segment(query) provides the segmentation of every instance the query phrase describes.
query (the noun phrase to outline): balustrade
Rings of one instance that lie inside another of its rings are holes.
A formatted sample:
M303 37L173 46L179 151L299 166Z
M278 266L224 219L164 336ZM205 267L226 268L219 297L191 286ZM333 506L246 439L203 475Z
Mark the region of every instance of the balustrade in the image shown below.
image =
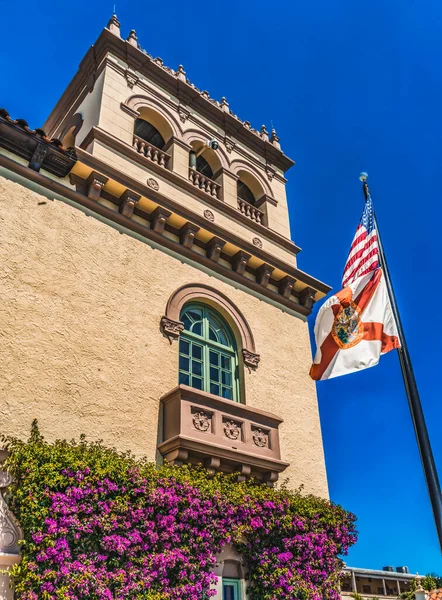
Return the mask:
M239 197L238 196L237 202L238 210L247 217L259 224L263 224L264 217L264 213L246 201Z
M155 146L136 136L134 136L133 141L133 147L136 151L144 156L151 161L156 163L160 166L165 167L169 161L170 157L167 153L161 150Z
M221 186L204 175L200 173L193 168L189 168L189 179L193 184L195 186L203 190L207 193L214 197L219 198L219 191Z

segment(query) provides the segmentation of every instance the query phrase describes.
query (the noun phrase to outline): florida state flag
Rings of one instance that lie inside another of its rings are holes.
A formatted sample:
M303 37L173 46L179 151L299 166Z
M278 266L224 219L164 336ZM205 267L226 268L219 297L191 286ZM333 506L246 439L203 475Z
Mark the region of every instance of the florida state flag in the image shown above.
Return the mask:
M371 197L368 196L363 213L355 234L344 270L342 281L343 289L326 301L319 311L314 328L317 352L309 374L315 380L328 379L378 365L381 354L400 347L397 330L383 273L379 265L379 254L378 239Z
M393 316L382 270L380 268L358 278L348 286L327 300L321 308L317 317L314 330L317 347L317 352L309 374L315 380L328 379L374 366L379 362L380 356L400 346L395 321Z

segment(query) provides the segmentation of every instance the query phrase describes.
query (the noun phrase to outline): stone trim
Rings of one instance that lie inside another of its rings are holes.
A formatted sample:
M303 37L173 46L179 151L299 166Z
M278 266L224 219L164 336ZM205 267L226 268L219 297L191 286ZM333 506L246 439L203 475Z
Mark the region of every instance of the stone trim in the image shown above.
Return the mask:
M89 83L89 88L93 87L98 69L110 53L126 63L125 69L130 69L141 73L166 91L177 97L181 104L194 106L201 115L224 129L227 136L233 135L248 148L267 158L269 162L276 165L285 172L295 163L269 141L264 141L234 115L224 111L216 104L210 101L205 101L200 92L195 87L177 77L177 75L159 64L146 53L129 42L122 39L107 29L103 29L97 40L88 51L82 60L78 71L66 89L45 125L48 129L52 129L54 121L60 122L60 117L68 112L78 95L78 90L83 90Z
M184 329L184 324L180 321L176 321L169 318L163 315L160 322L160 329L163 334L168 338L170 343L175 339L179 337Z
M179 319L181 311L184 305L192 301L199 300L211 305L218 309L221 314L227 315L228 321L232 321L240 337L244 364L249 368L256 369L260 360L260 356L256 352L255 344L253 334L249 325L244 316L237 306L225 295L211 287L203 284L188 284L177 289L170 297L166 306L165 316L160 321L166 320L175 323L181 323ZM182 330L174 337L179 337Z
M10 555L19 556L20 550L19 541L23 539L23 533L17 521L12 513L9 509L7 504L3 497L5 491L13 482L11 475L0 465L0 555ZM2 463L6 456L6 451L0 450L0 460Z
M48 190L49 194L58 194L72 201L96 214L133 232L197 263L267 298L277 305L288 308L292 312L307 316L311 311L297 301L297 295L293 294L289 299L279 293L264 287L258 282L244 276L239 275L228 265L214 261L199 253L182 245L178 240L176 241L155 231L147 224L140 223L99 202L90 200L85 193L76 191L60 182L49 178L28 168L4 155L0 154L0 165L22 176L27 180L37 183ZM299 274L299 280L306 284L315 280L301 271L285 265L282 269L286 272L291 272ZM142 194L156 201L157 192L145 193L142 185L134 182L133 188L141 190ZM191 219L201 224L206 230L208 221L202 221L202 217L197 219L193 213L189 213ZM330 289L320 282L315 288L326 292ZM248 248L247 244L243 241L233 243ZM185 207L176 211L184 217ZM273 259L274 265L285 264ZM254 251L253 255L259 257L258 251ZM72 175L71 180L77 179L76 175ZM166 198L162 195L158 203ZM224 236L231 242L231 236ZM217 226L212 224L213 229ZM86 180L81 180L84 184Z
M114 136L97 127L93 127L82 142L80 147L77 151L78 158L83 163L94 168L101 162L101 171L111 173L112 178L121 179L121 174L110 166L85 151L89 144L96 140L105 144L129 160L137 162L144 167L148 167L175 185L179 186L194 195L248 227L254 230L262 236L271 240L286 250L295 254L302 250L291 240L277 233L268 227L253 221L244 215L237 209L225 203L221 200L199 189L186 178L167 168L161 167L136 151L132 146L120 140ZM229 172L232 176L237 176Z
M257 476L262 481L270 485L277 480L279 474L289 465L281 460L279 437L279 426L283 420L276 415L202 391L183 385L179 385L160 398L163 409L163 439L158 446L158 450L169 464L181 464L185 462L203 462L212 473L217 470L237 473L239 482L251 476ZM261 446L254 443L252 432L261 429L267 433L267 445Z

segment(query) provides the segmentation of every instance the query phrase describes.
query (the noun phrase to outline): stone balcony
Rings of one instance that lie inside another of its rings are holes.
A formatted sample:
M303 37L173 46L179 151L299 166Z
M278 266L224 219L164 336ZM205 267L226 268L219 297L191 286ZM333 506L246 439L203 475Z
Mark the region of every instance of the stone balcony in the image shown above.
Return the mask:
M210 471L238 472L238 479L243 480L249 477L255 477L270 485L278 479L278 475L287 468L288 463L281 461L278 426L283 420L272 414L183 385L179 385L161 398L163 409L163 441L159 444L158 449L166 461L172 464L193 463L203 463Z

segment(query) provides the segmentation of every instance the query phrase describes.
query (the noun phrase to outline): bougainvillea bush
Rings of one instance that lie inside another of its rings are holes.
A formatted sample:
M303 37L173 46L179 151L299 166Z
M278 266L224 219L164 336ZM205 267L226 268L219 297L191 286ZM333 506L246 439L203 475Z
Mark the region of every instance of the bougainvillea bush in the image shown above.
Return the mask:
M9 437L7 466L15 480L11 490L9 502L25 533L21 562L13 572L17 599L21 600L78 599L98 600L125 599L174 600L202 600L213 596L215 556L225 544L232 544L243 556L249 571L249 598L256 600L337 600L338 575L342 565L338 555L344 555L356 539L354 516L328 501L289 490L283 486L276 490L255 482L237 483L233 476L219 474L211 478L203 469L182 467L158 467L150 463L85 440L45 442L35 423L27 443Z

